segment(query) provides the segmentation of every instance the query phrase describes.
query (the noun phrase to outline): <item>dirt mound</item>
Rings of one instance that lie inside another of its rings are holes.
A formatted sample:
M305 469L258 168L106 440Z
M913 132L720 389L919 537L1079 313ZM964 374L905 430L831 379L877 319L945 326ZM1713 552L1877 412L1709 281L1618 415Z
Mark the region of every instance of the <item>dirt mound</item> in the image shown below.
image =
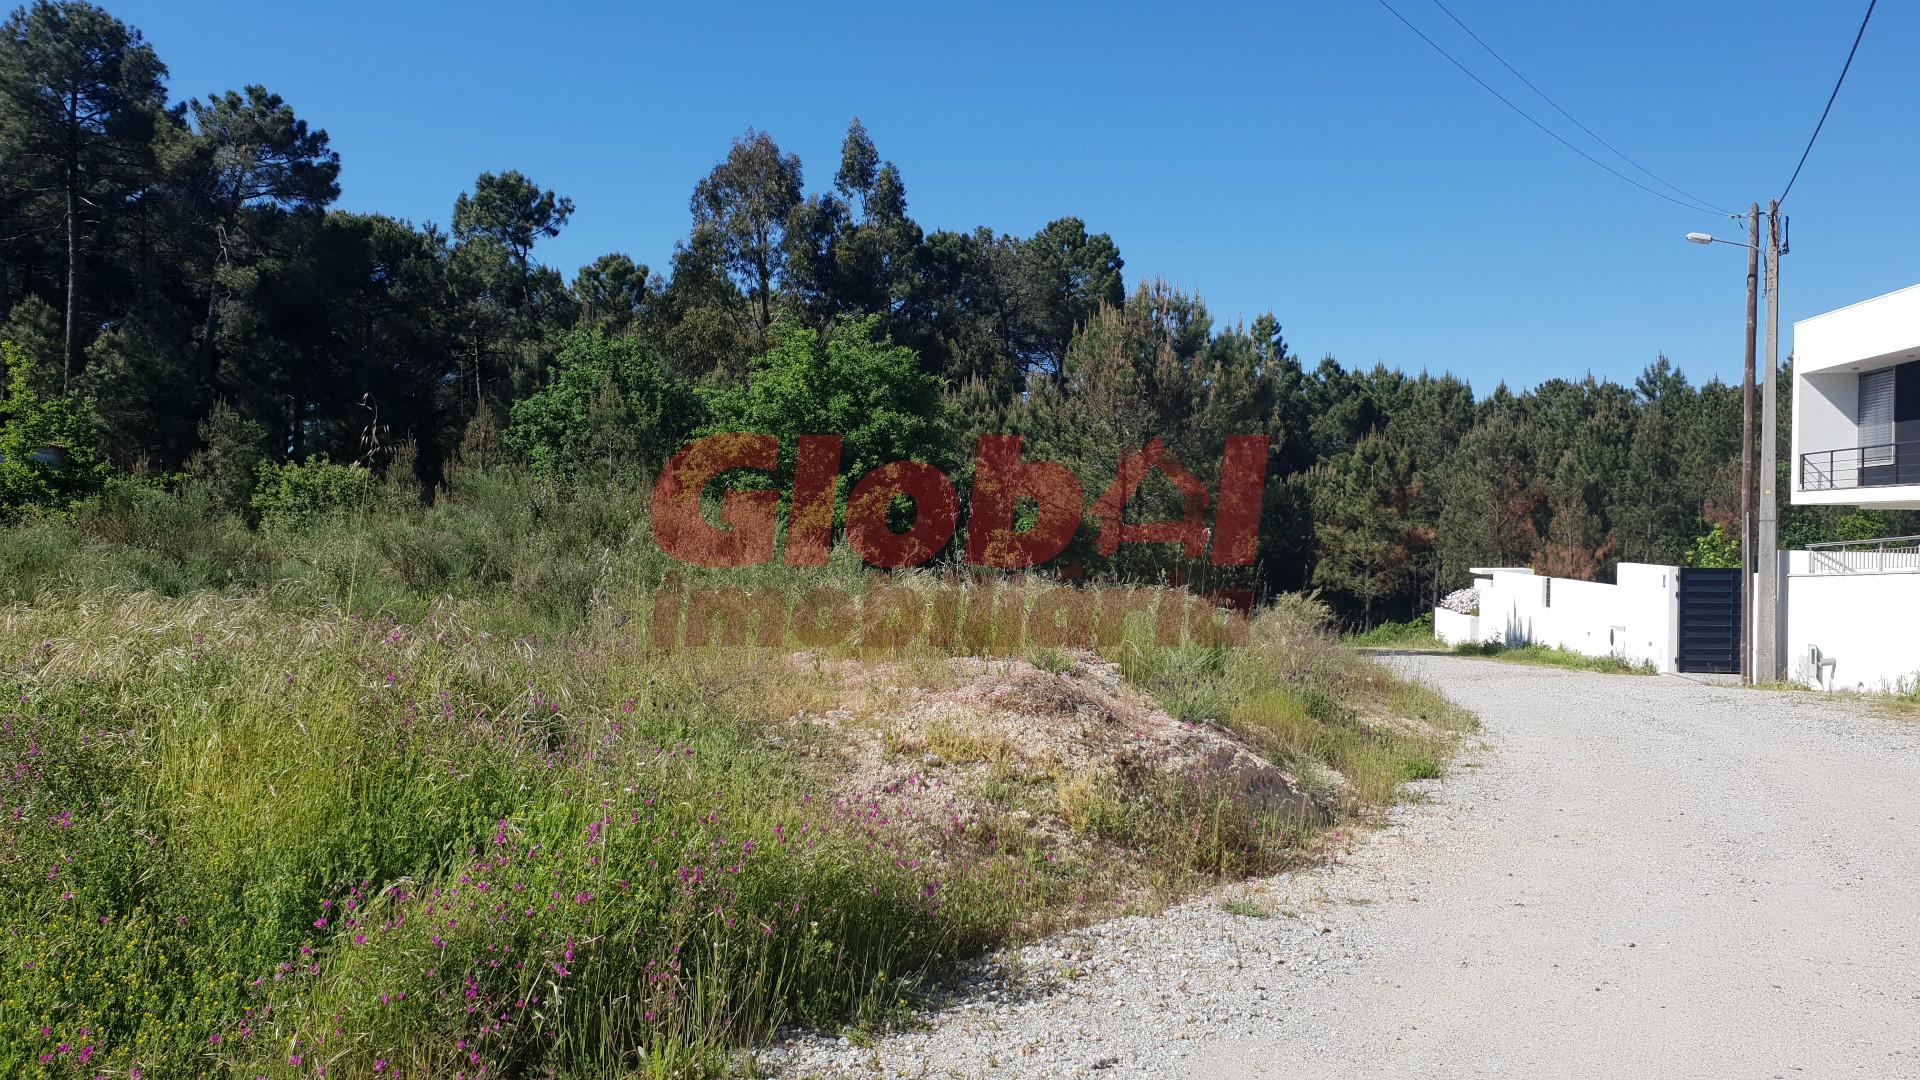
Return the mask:
M1070 845L1086 842L1074 805L1091 790L1112 793L1120 805L1159 782L1188 785L1270 819L1306 824L1324 822L1330 816L1296 777L1221 728L1177 720L1144 693L1125 683L1117 666L1093 653L1076 653L1065 670L1044 670L1023 659L960 657L929 663L821 662L809 655L795 658L839 688L832 708L799 710L788 725L826 737L807 740L835 771L848 803L895 821L913 820L941 830L1001 813L1055 842Z

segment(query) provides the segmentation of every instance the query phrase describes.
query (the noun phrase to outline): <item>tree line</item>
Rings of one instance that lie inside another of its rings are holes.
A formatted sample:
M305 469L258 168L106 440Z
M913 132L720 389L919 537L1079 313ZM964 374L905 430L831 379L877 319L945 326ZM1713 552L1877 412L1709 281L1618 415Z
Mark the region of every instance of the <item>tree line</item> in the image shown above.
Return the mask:
M341 163L325 131L263 85L173 102L163 61L138 31L91 3L34 0L0 28L0 337L9 342L0 426L0 515L63 513L113 479L201 491L215 510L260 520L260 499L355 488L337 469L400 479L424 501L448 497L457 469L519 469L568 485L628 482L651 473L687 436L718 430L843 434L845 473L906 456L949 466L963 483L979 433L1021 433L1028 456L1066 463L1095 495L1111 480L1120 457L1159 436L1176 458L1211 483L1226 435L1267 434L1272 442L1259 564L1244 580L1265 589L1321 588L1356 623L1414 614L1480 564L1531 565L1562 576L1601 577L1619 560L1680 562L1733 522L1739 501L1740 392L1713 379L1697 386L1660 357L1629 386L1589 377L1479 396L1455 376L1301 361L1272 315L1221 326L1198 296L1149 277L1128 285L1116 241L1067 215L1024 237L989 229L927 231L911 217L905 178L855 118L828 185L808 187L800 158L749 128L689 193L687 231L660 270L613 250L568 276L540 259L539 247L569 227L574 201L517 170L483 173L453 199L445 226L336 209ZM1077 545L1053 569L1165 580L1200 572L1176 551L1125 550L1105 558ZM1882 532L1901 524L1885 515L1789 510L1787 542ZM1142 490L1136 513L1179 514L1180 493L1165 483Z

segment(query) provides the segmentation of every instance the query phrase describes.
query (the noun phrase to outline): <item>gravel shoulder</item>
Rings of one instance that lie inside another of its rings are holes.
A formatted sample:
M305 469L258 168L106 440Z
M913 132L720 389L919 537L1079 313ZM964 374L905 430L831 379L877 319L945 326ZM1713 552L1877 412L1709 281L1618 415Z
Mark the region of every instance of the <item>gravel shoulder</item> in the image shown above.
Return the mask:
M938 1077L1441 1077L1920 1077L1920 725L1807 693L1749 691L1667 677L1593 675L1456 657L1407 657L1392 661L1481 715L1482 744L1465 749L1445 781L1429 784L1383 828L1354 835L1326 864L1221 890L1154 917L1120 918L988 958L922 1026L864 1047L807 1035L777 1047L765 1062L781 1076Z

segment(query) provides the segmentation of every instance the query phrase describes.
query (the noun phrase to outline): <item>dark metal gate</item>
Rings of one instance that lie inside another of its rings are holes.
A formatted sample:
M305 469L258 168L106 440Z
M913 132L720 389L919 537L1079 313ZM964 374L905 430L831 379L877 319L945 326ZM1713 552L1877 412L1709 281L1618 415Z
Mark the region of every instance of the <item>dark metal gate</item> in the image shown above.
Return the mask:
M1680 672L1720 673L1738 673L1741 666L1741 606L1740 569L1681 568L1679 572L1679 637L1676 665Z

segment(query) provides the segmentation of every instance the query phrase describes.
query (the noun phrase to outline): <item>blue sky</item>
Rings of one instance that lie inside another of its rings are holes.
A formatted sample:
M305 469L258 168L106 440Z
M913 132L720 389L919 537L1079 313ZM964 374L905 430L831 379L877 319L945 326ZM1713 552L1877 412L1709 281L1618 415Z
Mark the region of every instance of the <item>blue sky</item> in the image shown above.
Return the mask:
M1273 310L1302 357L1456 372L1483 392L1557 376L1630 378L1662 351L1692 376L1738 378L1744 325L1744 258L1737 248L1685 244L1690 229L1732 236L1745 227L1659 201L1574 156L1491 98L1371 0L1225 5L878 4L574 5L561 12L522 2L250 3L106 0L111 11L144 31L170 67L176 99L260 81L329 133L343 158L341 206L445 224L454 199L480 171L517 168L577 202L573 223L539 255L567 272L611 249L661 269L688 225L687 195L740 131L758 126L804 159L810 190L829 187L847 121L857 114L906 180L911 210L923 226L1027 232L1072 213L1119 243L1130 283L1153 274L1202 293L1220 322ZM1447 0L1481 37L1600 136L1678 186L1734 210L1779 194L1825 101L1865 6L1854 0L1626 0L1608 4ZM1920 217L1909 203L1920 177L1920 80L1912 77L1920 8L1882 3L1831 118L1788 203L1794 251L1783 261L1783 323L1920 281ZM1427 0L1392 0L1394 6L1508 96L1618 170L1637 176L1531 95Z

